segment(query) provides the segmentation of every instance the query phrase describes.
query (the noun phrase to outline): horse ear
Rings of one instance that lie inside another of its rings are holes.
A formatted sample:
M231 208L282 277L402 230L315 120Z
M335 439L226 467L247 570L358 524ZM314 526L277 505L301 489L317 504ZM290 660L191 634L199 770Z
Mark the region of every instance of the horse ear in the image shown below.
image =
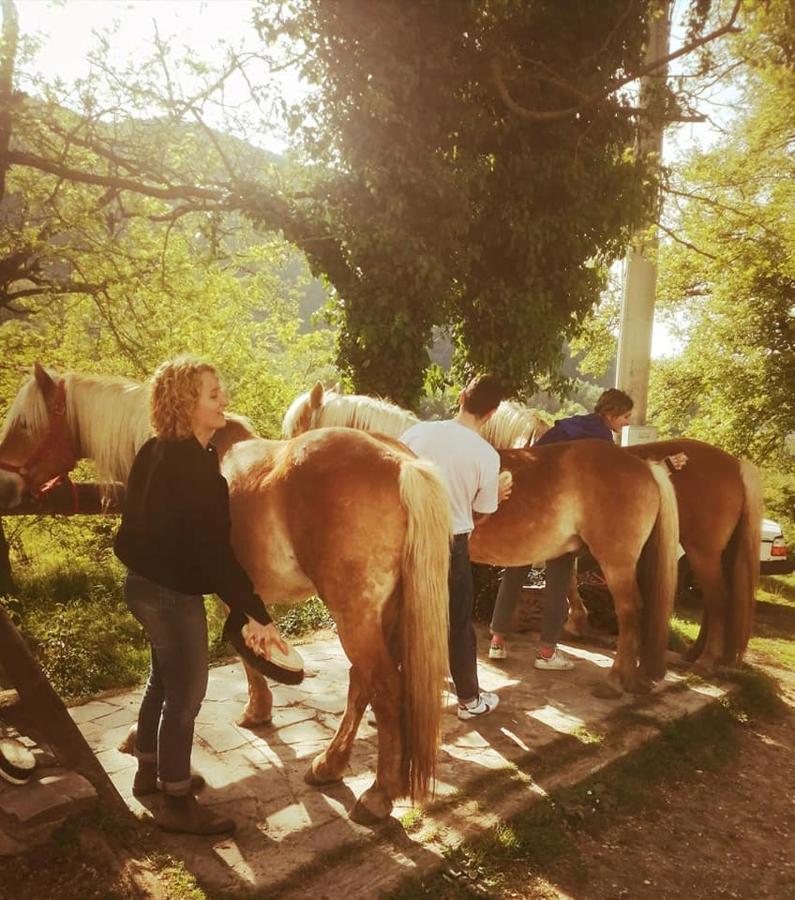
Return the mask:
M329 391L338 394L342 394L342 390L340 382L336 382L332 388Z
M56 387L54 382L49 374L39 362L34 363L34 377L45 399L49 399L55 391Z
M311 390L309 397L309 404L311 409L317 409L323 404L324 390L323 386L321 382L317 382Z

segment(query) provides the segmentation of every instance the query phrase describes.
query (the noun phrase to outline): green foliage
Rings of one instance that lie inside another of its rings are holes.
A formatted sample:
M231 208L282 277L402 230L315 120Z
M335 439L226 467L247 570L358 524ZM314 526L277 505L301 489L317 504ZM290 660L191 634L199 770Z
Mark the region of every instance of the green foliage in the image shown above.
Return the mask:
M307 48L300 73L316 89L295 117L297 139L305 158L313 162L312 202L301 205L302 214L326 228L328 241L304 247L316 268L327 273L337 291L335 323L339 329L339 362L360 391L390 396L404 405L412 405L420 392L432 325L450 325L456 344L456 372L462 380L470 370L492 369L515 387L532 386L538 376L557 367L562 341L574 334L603 286L605 265L620 252L654 189L631 151L635 130L619 93L561 118L528 119L509 106L499 91L506 86L516 104L530 110L566 109L575 95L606 93L618 74L638 66L645 37L645 3L628 6L618 0L598 4L402 2L292 4L262 0L258 14L259 30L270 41L299 41ZM270 209L266 196L250 207Z
M17 596L3 600L15 613L14 618L55 690L66 699L72 700L87 697L107 689L137 684L149 667L148 647L140 627L127 610L122 594L122 571L111 552L105 532L110 522L96 520L89 526L43 520L17 530L11 538Z
M317 597L312 597L300 605L292 606L285 610L277 605L272 606L271 612L281 632L289 637L301 636L319 629L334 627L334 621L322 600Z
M795 460L785 452L785 437L795 430L795 251L795 182L790 139L795 127L795 85L792 34L785 1L766 4L747 31L738 36L728 52L731 58L743 62L733 88L742 96L738 114L724 140L707 152L694 155L672 177L671 233L676 237L661 248L658 293L662 312L668 314L688 342L681 355L658 363L653 369L650 396L650 418L668 434L683 434L704 440L765 465L768 508L792 526Z

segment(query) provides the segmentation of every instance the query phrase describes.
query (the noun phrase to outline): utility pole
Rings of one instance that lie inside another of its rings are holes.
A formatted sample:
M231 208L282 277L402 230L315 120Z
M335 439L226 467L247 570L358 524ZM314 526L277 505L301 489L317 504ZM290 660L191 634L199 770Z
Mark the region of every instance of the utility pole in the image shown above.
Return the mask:
M634 235L626 256L617 364L616 386L630 394L634 401L632 424L638 426L645 425L646 419L657 272L656 260L658 244L656 224L660 200L655 203L653 216ZM667 64L640 79L640 108L653 110L652 114L640 118L637 151L640 157L647 158L654 153L659 163L662 153L664 126L664 117L655 110L666 84L668 69ZM649 36L645 56L645 64L667 57L669 50L671 0L660 0L649 24Z

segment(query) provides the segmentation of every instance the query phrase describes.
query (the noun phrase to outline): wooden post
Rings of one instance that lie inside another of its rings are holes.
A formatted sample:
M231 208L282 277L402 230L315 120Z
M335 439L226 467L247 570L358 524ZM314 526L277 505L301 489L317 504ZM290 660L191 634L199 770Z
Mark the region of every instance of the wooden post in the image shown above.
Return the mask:
M657 252L658 246L656 225L648 222L638 230L627 252L618 349L616 387L628 392L634 401L631 421L633 425L646 425L646 418L657 273ZM670 0L661 0L649 27L649 38L645 56L647 64L668 55L670 31ZM665 122L658 116L650 115L640 121L637 153L642 157L655 157L655 165L660 166ZM641 78L640 91L640 107L647 108L665 85L668 73L666 65ZM659 219L659 197L651 216L654 224Z
M60 698L52 687L2 606L0 606L0 655L6 673L17 691L23 706L47 740L61 763L85 777L94 787L101 802L126 815L130 814L129 809L91 749Z
M14 592L14 586L9 553L9 545L5 536L2 518L0 518L0 596L11 594Z

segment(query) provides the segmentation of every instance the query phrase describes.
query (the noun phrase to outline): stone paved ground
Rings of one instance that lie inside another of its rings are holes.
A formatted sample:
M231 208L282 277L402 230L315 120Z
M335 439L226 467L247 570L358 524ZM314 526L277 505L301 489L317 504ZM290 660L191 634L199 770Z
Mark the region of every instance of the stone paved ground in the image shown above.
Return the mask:
M208 693L197 723L194 765L208 779L202 800L239 821L235 837L221 840L165 835L167 849L182 859L210 894L256 889L280 896L372 897L420 868L437 864L444 849L491 826L556 786L578 780L657 733L660 723L697 710L720 694L719 688L687 682L672 672L649 698L612 701L593 698L591 688L604 677L611 660L604 650L577 645L563 648L578 661L575 670L563 673L538 672L531 667L533 643L529 635L518 635L511 643L511 659L498 664L481 659L481 687L498 692L502 703L494 715L462 723L455 716L452 696L445 716L436 804L407 818L408 805L397 806L390 822L373 830L353 824L347 816L357 797L372 781L378 733L363 720L347 776L342 783L322 789L308 787L302 778L311 759L331 738L345 703L348 665L335 636L301 646L308 676L298 688L276 685L273 724L253 731L234 726L246 699L245 675L238 663L212 669ZM144 809L130 794L135 760L115 749L136 717L140 691L94 701L71 710L74 718L127 802L138 813ZM480 646L485 649L487 634L480 633Z

